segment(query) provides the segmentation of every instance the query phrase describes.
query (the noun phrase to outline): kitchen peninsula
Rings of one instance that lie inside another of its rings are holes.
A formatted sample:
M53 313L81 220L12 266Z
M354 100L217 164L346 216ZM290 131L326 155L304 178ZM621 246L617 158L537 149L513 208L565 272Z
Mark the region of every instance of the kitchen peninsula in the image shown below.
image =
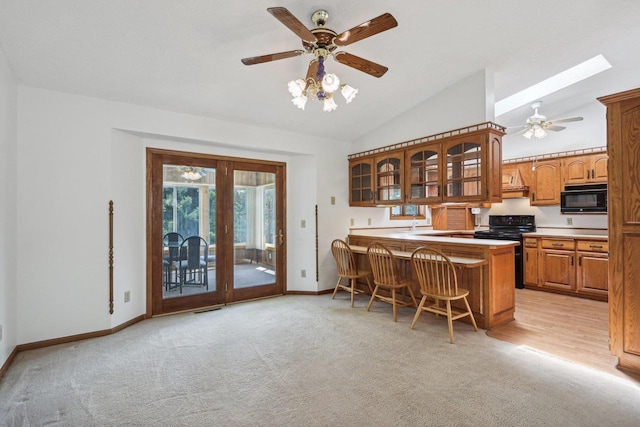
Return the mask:
M468 300L478 326L488 330L514 320L515 304L514 248L520 244L516 241L474 239L459 237L448 237L454 235L464 235L465 231L447 231L383 232L376 230L357 230L348 235L349 245L367 247L372 241L379 241L393 251L400 251L409 254L418 247L427 245L436 248L449 256L484 260L487 262L476 268L457 268L458 285L470 291ZM399 261L402 275L413 278L416 283L415 293L419 296L419 289L410 261L403 256ZM367 263L365 255L360 255L358 263Z

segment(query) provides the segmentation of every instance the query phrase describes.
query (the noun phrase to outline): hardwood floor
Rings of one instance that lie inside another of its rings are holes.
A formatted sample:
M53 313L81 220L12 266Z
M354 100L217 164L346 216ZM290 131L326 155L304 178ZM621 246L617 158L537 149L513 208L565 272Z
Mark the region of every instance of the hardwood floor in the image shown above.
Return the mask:
M543 352L625 378L633 378L616 368L617 358L608 351L608 303L527 289L516 289L516 304L515 321L486 332L489 336L516 344L524 345Z

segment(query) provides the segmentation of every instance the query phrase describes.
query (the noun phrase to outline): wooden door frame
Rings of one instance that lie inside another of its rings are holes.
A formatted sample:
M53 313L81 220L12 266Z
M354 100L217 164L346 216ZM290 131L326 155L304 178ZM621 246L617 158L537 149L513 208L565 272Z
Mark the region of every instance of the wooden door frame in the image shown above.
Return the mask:
M282 188L282 195L277 198L277 211L282 213L276 225L277 229L281 230L285 237L278 250L278 255L276 259L276 273L278 292L282 294L286 293L286 176L286 163L280 162L221 156L209 154L152 148L146 148L146 155L146 233L146 318L162 313L154 313L153 283L162 280L162 269L153 267L162 265L162 250L154 244L163 232L154 231L153 224L162 224L162 214L161 203L154 199L158 197L154 192L154 184L163 182L162 171L162 165L167 164L167 159L171 159L169 163L201 163L205 168L207 164L217 166L218 162L223 167L229 162L236 164L243 164L266 165L280 167L281 173L276 175L281 182L276 183ZM222 236L225 225L216 220L217 235ZM226 303L227 297L223 292L223 303ZM155 308L158 309L159 301L155 301ZM222 209L230 208L223 203Z

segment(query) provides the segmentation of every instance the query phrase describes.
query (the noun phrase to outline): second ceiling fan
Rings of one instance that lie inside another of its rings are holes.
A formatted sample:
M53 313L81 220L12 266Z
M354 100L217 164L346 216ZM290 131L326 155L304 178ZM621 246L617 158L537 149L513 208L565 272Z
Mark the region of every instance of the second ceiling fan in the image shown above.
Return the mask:
M578 121L582 121L584 117L574 117L559 119L549 120L537 111L541 107L542 101L537 101L530 106L534 110L534 114L526 119L525 125L507 128L515 131L512 133L518 133L523 132L523 136L528 139L539 139L544 138L547 134L546 130L555 131L560 131L567 128L563 126L559 126L557 124Z

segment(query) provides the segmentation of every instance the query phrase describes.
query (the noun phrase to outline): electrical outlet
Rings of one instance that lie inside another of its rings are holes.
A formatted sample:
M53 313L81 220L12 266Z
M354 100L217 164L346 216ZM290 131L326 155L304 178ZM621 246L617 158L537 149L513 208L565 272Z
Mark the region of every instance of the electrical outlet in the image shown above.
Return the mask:
M124 294L124 302L126 303L130 301L130 291L125 291Z
M303 269L301 271L301 276L302 278L306 278L306 271L307 270Z
M573 223L572 219L571 217L567 217L566 220L566 224L568 225L572 225Z
M301 220L300 223L301 228L306 228L306 220Z
M350 220L350 226L354 226L355 222L355 220L356 219L352 218Z
M371 218L368 218L368 224L369 226L373 223L372 222Z
M331 205L335 205L335 197L333 196L331 196Z

